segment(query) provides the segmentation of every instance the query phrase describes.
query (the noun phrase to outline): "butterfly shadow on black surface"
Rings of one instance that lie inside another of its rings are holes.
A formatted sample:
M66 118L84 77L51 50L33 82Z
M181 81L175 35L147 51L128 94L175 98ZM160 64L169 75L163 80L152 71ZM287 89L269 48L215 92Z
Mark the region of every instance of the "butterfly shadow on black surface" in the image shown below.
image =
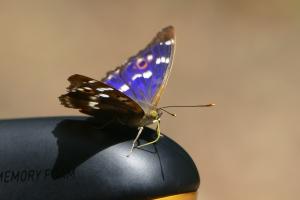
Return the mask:
M98 153L105 149L123 142L128 141L128 151L130 146L133 139L137 133L137 129L118 124L112 124L108 125L103 128L99 124L94 118L89 118L85 120L76 120L72 119L64 120L57 124L55 128L52 132L57 139L58 153L55 163L53 167L51 175L53 179L57 179L61 178L75 170L79 166L93 156ZM151 129L148 129L142 138L143 140L148 141L152 139L155 135L155 131ZM153 150L146 148L135 150L141 150L150 153L157 153L156 147L154 146ZM128 152L123 152L126 154Z
M101 127L90 118L84 120L64 120L57 124L55 128L52 132L57 139L58 155L55 163L52 170L52 178L57 179L62 177L74 170L80 165L94 155L103 150L109 147L122 142L132 139L136 133L136 129L131 129L127 127L119 125L109 125L105 128Z

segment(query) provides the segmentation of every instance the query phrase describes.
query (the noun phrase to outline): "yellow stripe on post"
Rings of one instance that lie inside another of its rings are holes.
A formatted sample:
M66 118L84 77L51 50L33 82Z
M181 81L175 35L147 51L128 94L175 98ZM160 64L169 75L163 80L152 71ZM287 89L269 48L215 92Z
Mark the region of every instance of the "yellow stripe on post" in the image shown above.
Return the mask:
M197 193L195 192L191 193L187 193L176 195L169 196L161 198L155 199L153 200L197 200Z

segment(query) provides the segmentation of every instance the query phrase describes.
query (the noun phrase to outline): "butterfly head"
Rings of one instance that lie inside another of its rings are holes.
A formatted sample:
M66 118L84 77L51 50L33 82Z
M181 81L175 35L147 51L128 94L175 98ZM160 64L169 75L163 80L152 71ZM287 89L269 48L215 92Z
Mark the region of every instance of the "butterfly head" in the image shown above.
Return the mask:
M162 111L158 109L155 110L155 109L151 110L150 109L149 116L150 117L154 120L156 120L160 118L162 114Z
M162 114L162 111L159 109L152 108L154 109L150 109L150 111L146 114L145 115L143 119L142 120L139 125L148 125L153 123L153 121L158 120L159 120Z

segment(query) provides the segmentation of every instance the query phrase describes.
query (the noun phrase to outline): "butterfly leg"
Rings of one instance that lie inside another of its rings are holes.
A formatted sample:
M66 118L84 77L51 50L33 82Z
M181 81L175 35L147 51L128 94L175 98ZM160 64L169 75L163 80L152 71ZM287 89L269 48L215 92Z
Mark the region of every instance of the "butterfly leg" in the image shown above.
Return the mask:
M153 123L157 123L156 131L157 135L156 139L150 142L137 146L137 148L143 147L157 142L160 138L161 137L160 126L160 120L158 119L159 120L154 120Z
M132 144L132 146L128 155L126 156L129 157L133 151L135 144L140 136L142 132L144 127L139 127L138 130L139 130L137 135Z

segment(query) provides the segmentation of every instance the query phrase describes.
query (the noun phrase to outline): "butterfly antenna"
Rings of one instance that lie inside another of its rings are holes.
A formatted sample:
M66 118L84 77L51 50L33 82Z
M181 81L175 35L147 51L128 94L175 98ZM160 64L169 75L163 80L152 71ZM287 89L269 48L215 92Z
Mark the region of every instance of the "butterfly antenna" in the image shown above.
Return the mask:
M164 108L168 108L179 107L209 107L217 105L215 104L205 104L201 105L185 105L181 106L180 104L180 106L174 105L176 106L172 105L174 106L167 106L162 107L158 108L165 111Z
M158 108L161 110L172 116L176 117L176 114L174 113L172 113L168 111L163 108Z

